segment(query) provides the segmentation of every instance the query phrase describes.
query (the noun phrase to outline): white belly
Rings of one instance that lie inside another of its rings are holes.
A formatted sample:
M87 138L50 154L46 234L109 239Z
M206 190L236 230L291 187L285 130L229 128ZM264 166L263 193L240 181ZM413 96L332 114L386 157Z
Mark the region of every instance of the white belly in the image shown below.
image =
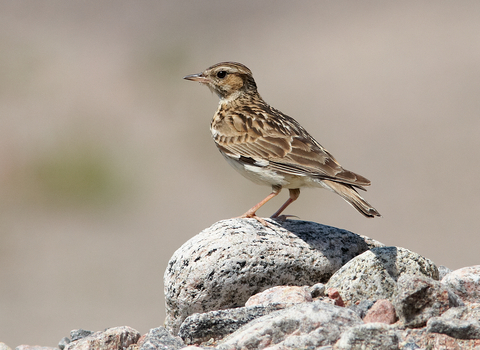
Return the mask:
M224 156L229 164L245 177L255 183L262 185L272 186L273 185L279 185L285 188L294 189L304 187L323 187L320 181L315 180L308 176L294 175L276 172L268 169L267 167L256 166L242 163L225 155Z

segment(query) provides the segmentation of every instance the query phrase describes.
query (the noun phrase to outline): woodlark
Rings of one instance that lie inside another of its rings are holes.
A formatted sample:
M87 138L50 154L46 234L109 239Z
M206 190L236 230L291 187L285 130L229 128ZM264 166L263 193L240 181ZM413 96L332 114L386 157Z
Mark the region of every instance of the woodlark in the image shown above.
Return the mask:
M266 225L266 221L256 216L256 211L268 201L279 194L282 188L288 188L290 197L270 218L278 218L285 208L299 197L301 187L322 187L335 192L366 217L381 216L377 210L368 203L357 193L357 189L365 190L364 186L370 185L370 181L364 177L344 169L327 150L318 143L297 121L268 105L259 94L251 70L242 64L234 62L223 62L211 66L202 73L185 76L184 79L200 82L208 87L219 96L220 100L218 109L211 123L211 132L216 145L221 153L234 168L247 178L258 184L272 186L272 192L264 199L240 217L247 218L255 218Z

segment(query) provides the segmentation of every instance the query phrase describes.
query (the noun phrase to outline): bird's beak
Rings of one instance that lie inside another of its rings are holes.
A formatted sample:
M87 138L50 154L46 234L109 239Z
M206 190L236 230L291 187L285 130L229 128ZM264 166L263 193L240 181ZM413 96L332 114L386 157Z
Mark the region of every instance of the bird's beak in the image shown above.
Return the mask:
M197 73L199 74L194 74L185 76L184 79L188 80L195 81L202 83L204 83L204 84L209 82L208 78L207 78L202 74L204 73Z

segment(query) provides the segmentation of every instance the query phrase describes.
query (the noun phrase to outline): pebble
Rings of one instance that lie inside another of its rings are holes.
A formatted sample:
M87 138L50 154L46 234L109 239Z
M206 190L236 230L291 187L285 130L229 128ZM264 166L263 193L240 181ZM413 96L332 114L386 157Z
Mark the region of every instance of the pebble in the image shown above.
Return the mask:
M394 324L397 320L396 312L394 307L390 300L386 299L382 299L377 301L373 305L367 312L363 320L366 323L375 323Z

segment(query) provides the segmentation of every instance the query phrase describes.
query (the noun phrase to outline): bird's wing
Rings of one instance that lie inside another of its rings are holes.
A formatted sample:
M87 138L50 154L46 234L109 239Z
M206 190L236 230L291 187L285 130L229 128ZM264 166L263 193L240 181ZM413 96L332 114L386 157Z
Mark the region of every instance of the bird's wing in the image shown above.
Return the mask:
M226 112L219 111L212 122L212 133L218 147L223 154L246 164L267 167L272 170L292 175L307 176L349 184L359 188L370 185L370 181L364 177L342 168L332 155L307 133L305 129L293 119L267 105L259 107L244 106L236 108L232 111Z

